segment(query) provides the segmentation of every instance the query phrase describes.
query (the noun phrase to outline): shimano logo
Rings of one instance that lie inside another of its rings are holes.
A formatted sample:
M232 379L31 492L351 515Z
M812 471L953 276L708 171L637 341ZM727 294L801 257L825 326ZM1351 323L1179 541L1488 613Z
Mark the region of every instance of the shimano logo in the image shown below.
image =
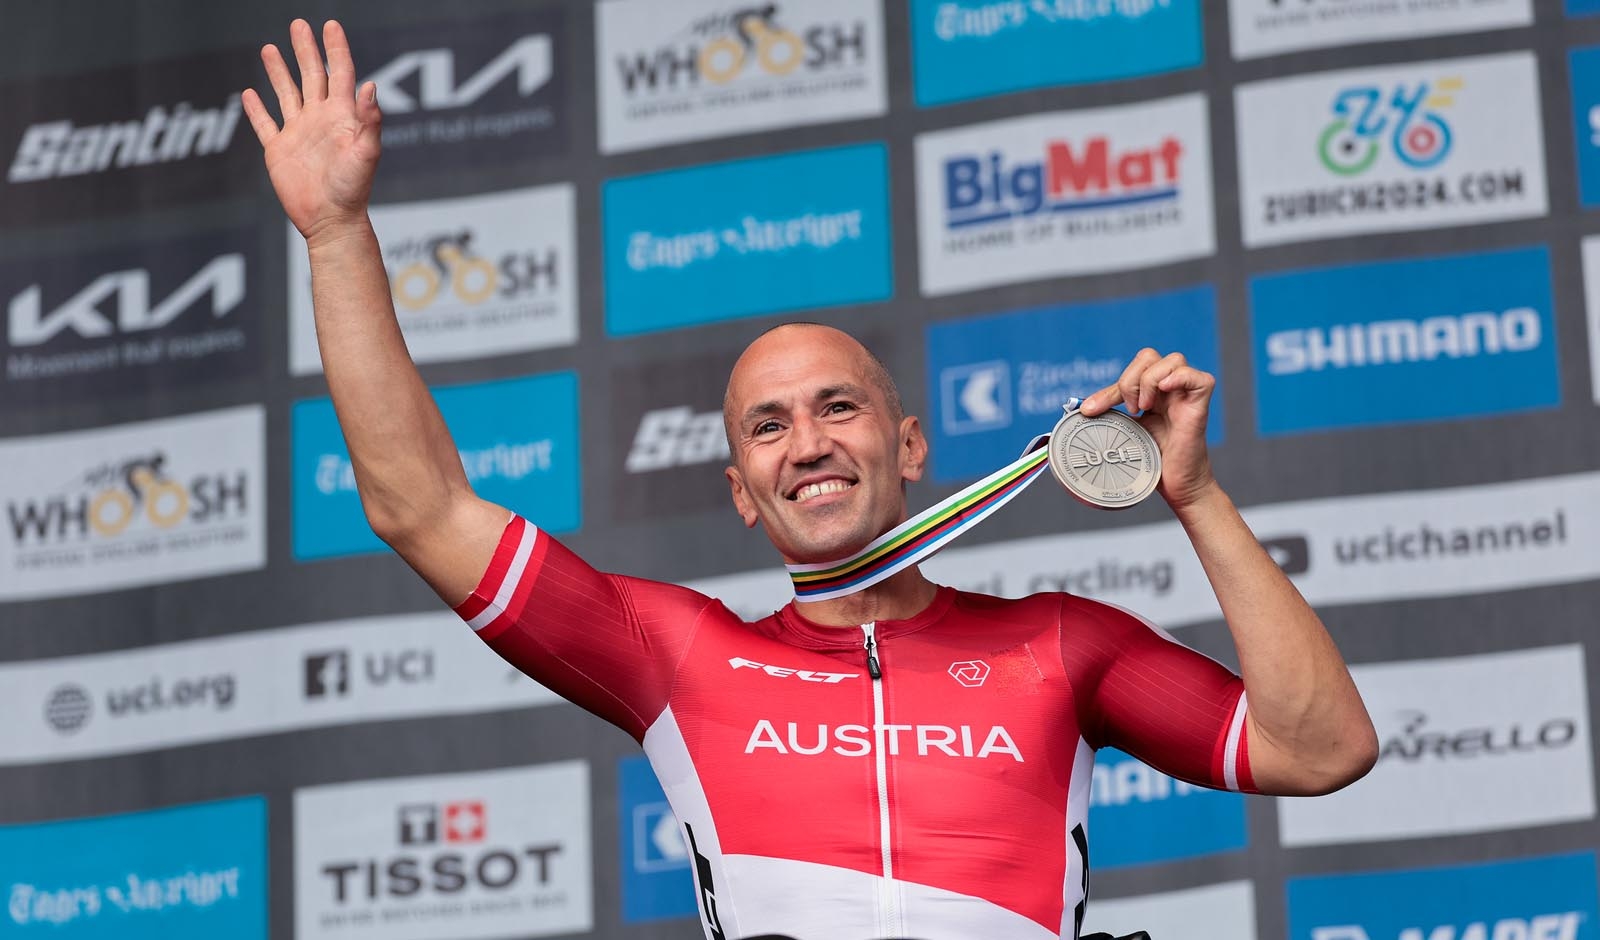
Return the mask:
M1533 350L1541 344L1543 326L1538 312L1530 307L1516 307L1500 313L1477 312L1454 316L1438 316L1420 320L1400 319L1281 331L1268 335L1266 342L1270 374L1278 375L1389 364L1465 358Z
M1506 918L1494 921L1476 921L1459 926L1447 924L1429 928L1409 927L1401 930L1395 940L1577 940L1583 915L1579 910L1538 915L1530 918ZM1385 934L1374 937L1359 925L1316 926L1311 932L1311 940L1389 940Z
M1154 803L1199 792L1200 788L1181 780L1176 780L1136 760L1126 760L1109 765L1097 763L1092 769L1091 806L1121 806L1133 803Z
M7 173L10 183L24 183L176 161L223 152L231 143L241 112L241 105L230 95L223 105L207 110L183 101L172 108L152 107L141 120L80 126L66 120L36 124L26 128Z
M770 676L781 678L795 677L803 681L830 684L836 684L846 679L859 677L860 673L836 673L801 670L759 663L738 657L729 658L729 665L735 669L757 669Z
M432 49L404 53L368 76L376 84L377 98L387 115L405 114L420 110L439 110L463 107L476 103L508 77L515 75L517 95L527 97L549 82L553 69L551 38L545 34L521 37L462 84L455 83L455 55L450 49ZM415 94L410 92L415 78Z
M632 445L625 462L626 471L635 474L725 460L730 456L720 412L696 413L689 405L648 411L642 417Z
M760 719L753 729L744 751L748 756L761 749L770 749L780 754L817 755L828 751L844 757L864 757L874 753L875 739L881 740L888 756L899 756L904 748L907 754L914 748L917 756L926 757L938 752L950 757L985 758L999 754L1007 755L1020 764L1025 760L1004 726L993 726L985 733L976 733L972 726L915 725L885 724L872 727L850 724L831 727L825 724L804 725L789 721L782 735L772 721Z
M213 319L220 319L235 310L243 302L246 290L246 266L243 254L231 253L214 258L159 303L151 304L150 273L142 268L103 274L52 311L44 312L41 285L30 285L11 299L8 309L7 336L12 347L40 346L68 328L83 338L108 337L117 332L128 333L154 330L165 326L207 297ZM114 300L115 321L101 310Z

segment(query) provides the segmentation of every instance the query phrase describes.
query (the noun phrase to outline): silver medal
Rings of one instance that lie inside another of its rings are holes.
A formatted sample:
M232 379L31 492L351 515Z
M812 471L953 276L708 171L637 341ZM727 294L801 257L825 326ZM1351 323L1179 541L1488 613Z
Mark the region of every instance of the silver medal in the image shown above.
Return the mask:
M1124 509L1136 504L1153 493L1160 478L1161 460L1155 441L1142 425L1123 412L1111 411L1091 418L1081 415L1074 406L1069 406L1048 437L1049 465L1054 475L1073 497L1089 505L1105 509Z

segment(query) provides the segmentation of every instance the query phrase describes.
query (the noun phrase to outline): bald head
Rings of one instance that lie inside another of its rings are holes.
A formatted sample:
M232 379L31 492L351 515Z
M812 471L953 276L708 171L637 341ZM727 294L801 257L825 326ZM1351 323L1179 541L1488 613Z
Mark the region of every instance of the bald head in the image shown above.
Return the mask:
M762 378L770 374L775 366L797 360L802 352L809 355L821 352L830 360L859 376L882 395L892 421L897 422L903 417L903 404L897 387L885 364L861 343L844 331L818 323L801 322L779 325L764 332L745 349L731 371L723 403L725 430L732 450L743 416L742 411L760 407L766 402L760 391Z

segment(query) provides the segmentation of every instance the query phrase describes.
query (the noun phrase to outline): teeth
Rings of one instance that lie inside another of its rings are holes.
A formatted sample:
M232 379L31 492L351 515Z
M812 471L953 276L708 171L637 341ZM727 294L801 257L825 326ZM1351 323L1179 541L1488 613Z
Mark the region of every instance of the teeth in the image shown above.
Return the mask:
M842 480L831 480L808 485L801 488L796 492L794 499L798 502L804 502L814 497L828 493L841 492L849 488L851 484Z

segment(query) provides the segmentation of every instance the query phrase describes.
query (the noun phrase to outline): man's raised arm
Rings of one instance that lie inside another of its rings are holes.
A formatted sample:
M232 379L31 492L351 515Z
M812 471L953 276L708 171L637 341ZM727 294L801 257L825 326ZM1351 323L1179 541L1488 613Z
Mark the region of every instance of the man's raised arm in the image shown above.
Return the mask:
M413 567L448 604L458 604L472 591L491 558L509 512L474 496L456 448L430 394L410 358L395 315L388 279L368 213L371 185L380 154L380 112L372 82L356 90L354 65L345 33L336 21L324 24L327 71L309 23L296 19L289 29L301 76L298 87L276 45L266 45L260 53L285 121L281 130L254 89L242 92L243 107L261 143L272 184L288 216L306 240L309 253L316 328L324 369L340 426L348 446L364 511L372 529Z

